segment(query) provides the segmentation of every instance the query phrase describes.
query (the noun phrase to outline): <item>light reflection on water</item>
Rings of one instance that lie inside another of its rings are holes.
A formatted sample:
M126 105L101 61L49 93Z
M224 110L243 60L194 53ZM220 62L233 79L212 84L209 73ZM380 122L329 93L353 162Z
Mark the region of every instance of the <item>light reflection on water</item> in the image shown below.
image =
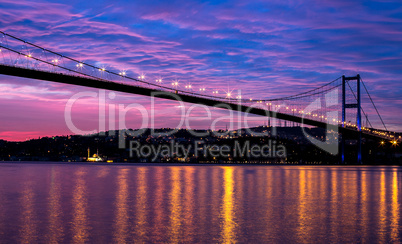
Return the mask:
M86 179L88 178L86 171L77 170L74 175L76 180L73 189L73 195L72 199L73 207L72 223L73 227L72 226L73 242L76 243L82 243L88 241L89 234L88 219L88 196Z
M222 210L220 211L222 219L223 219L222 224L222 231L221 238L222 242L227 243L233 243L236 239L236 233L235 229L236 223L234 217L234 190L233 167L224 167L223 170L224 184L223 182L224 195L222 198Z
M35 222L37 218L36 217L37 213L34 210L34 203L35 193L33 187L34 182L28 179L27 181L23 183L22 189L22 193L20 196L21 212L20 219L21 227L19 230L20 234L19 236L22 243L30 243L30 241L35 242L38 236L36 230L38 226Z
M0 171L0 242L44 243L71 242L77 243L90 242L112 242L116 243L139 242L217 242L221 243L250 242L400 242L402 233L401 216L401 195L402 169L398 167L329 167L265 166L202 166L86 165L1 163Z
M391 207L391 213L392 211L391 218L391 240L395 241L396 242L401 242L401 235L400 231L402 223L400 221L400 216L401 212L400 207L401 204L399 199L398 198L398 174L395 170L392 175L392 202L390 203ZM401 184L399 180L399 182L399 187Z
M126 242L127 237L129 234L129 226L130 228L129 220L129 216L128 193L129 195L128 188L128 177L129 169L122 168L118 170L117 183L116 200L115 209L116 213L113 234L115 244L116 243L122 243Z
M55 168L51 168L50 177L50 186L48 200L47 200L49 205L48 208L48 219L49 223L47 227L47 240L51 243L60 243L63 237L64 233L64 226L61 219L62 208L61 205L61 192L60 181L56 179L60 178L60 172L56 172Z
M180 231L182 228L181 224L182 217L181 212L182 206L182 201L180 201L182 194L181 189L183 185L180 180L180 168L173 167L170 168L171 172L171 181L170 181L172 185L171 190L169 196L169 205L170 231L170 242L177 243L180 237Z

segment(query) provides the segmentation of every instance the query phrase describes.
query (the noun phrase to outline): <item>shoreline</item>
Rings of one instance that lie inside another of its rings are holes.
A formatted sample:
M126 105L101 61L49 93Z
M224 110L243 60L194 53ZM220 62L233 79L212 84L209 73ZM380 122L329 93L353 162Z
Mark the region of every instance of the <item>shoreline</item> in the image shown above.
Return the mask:
M336 164L284 164L269 164L247 163L152 163L130 162L115 162L111 163L103 162L70 162L48 161L0 161L0 165L3 164L35 164L40 165L44 164L55 165L82 165L105 166L152 166L150 167L158 166L162 166L166 167L173 166L216 166L220 167L225 166L278 166L298 166L305 167L305 166L318 167L371 167L371 166L375 167L379 166L384 167L402 167L402 165L396 164L363 164L359 165L355 164L344 165Z

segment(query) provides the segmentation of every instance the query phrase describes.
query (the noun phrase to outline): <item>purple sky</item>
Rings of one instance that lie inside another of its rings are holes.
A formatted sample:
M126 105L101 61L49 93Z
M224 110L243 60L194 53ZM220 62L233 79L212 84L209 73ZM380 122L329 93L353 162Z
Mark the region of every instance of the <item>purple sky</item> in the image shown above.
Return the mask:
M260 94L261 99L300 93L326 83L344 74L349 75L361 74L389 129L402 131L402 123L399 117L402 113L402 3L398 1L331 1L327 0L293 1L276 0L267 1L97 1L51 1L0 0L0 30L88 63L127 70L128 75L135 77L144 72L149 81L161 76L168 85L176 77L183 85L191 83L195 87L215 88L222 90L228 87L239 89L246 95ZM5 76L0 76L0 139L17 140L47 136L72 134L64 121L64 110L69 97L81 91L94 92L98 90ZM73 107L74 122L81 130L92 130L98 127L98 106L95 99L83 99ZM158 100L155 127L175 127L180 116L177 104ZM109 105L137 103L149 109L151 98L117 93L115 99L108 99ZM137 129L141 123L138 112L130 111L127 117L126 126ZM192 126L198 128L210 128L210 122L199 119L192 122ZM214 118L227 113L214 109L211 114ZM199 116L206 114L200 109L193 112ZM260 119L255 125L263 123Z

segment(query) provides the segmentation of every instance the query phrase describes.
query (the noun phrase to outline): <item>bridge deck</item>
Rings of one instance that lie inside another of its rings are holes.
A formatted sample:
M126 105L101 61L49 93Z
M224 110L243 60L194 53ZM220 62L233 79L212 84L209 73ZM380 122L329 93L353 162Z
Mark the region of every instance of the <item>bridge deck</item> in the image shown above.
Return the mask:
M330 130L337 130L347 136L357 136L359 132L352 129L330 124L301 117L287 114L244 105L236 104L224 101L220 101L211 99L183 94L157 90L155 89L137 86L120 83L112 82L105 80L78 76L68 75L60 73L55 73L0 64L0 74L48 81L66 84L76 85L86 87L102 89L138 95L151 96L171 100L182 100L180 101L196 104L202 104L208 106L258 115L275 118L321 128L326 128ZM366 137L380 138L381 137L371 134L361 133Z

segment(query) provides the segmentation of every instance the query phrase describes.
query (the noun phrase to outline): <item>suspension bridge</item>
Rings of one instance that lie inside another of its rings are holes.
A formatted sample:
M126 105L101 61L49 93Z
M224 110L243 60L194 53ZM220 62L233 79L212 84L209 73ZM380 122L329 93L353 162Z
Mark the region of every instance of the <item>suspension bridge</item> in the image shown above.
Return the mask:
M147 81L143 75L136 77L130 76L127 71L111 67L107 69L90 64L48 49L1 31L0 32L0 74L48 81L140 95L152 96L164 99L176 100L264 116L268 117L269 126L275 126L278 121L284 121L284 125L304 125L325 128L342 134L342 160L344 160L344 138L349 137L356 138L358 145L357 162L361 163L361 138L379 138L396 141L393 133L389 132L360 74L352 77L341 76L314 89L290 96L275 98L255 98L247 97L228 91L223 93L215 89L208 89L186 85L185 89L181 89L177 81L164 85L161 78L157 78L155 82ZM384 127L380 129L373 127L372 116L376 116L377 123ZM364 97L369 102L363 102Z

